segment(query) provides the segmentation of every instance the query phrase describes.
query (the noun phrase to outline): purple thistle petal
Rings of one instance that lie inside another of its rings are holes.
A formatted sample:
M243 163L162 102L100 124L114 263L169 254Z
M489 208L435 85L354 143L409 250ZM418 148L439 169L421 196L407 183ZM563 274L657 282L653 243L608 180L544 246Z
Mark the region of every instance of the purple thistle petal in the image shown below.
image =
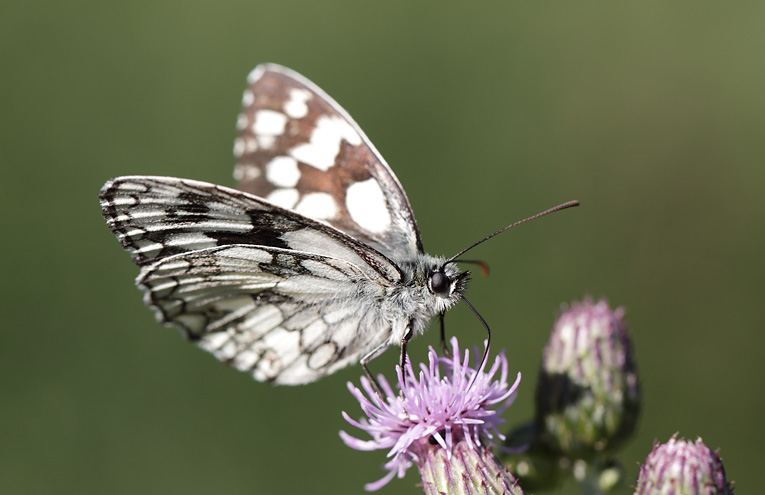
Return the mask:
M487 363L482 361L478 369L470 368L470 351L460 352L456 338L451 339L452 357L439 357L433 348L429 349L427 363L420 363L417 372L409 361L403 369L398 365L396 369L397 380L395 392L382 375L377 378L385 398L380 398L369 380L361 376L361 389L349 383L349 391L358 401L365 418L358 421L352 419L343 411L343 416L349 424L366 432L372 439L364 441L341 431L340 435L345 445L358 450L387 450L386 476L364 487L368 490L377 490L395 477L403 477L408 468L422 462L423 456L436 445L444 450L448 460L457 443L464 441L471 450L491 445L493 438L505 439L497 429L504 421L498 416L513 402L520 380L520 373L511 386L507 383L508 365L504 352L498 355L486 372ZM475 352L475 361L479 363L483 354Z
M397 474L395 469L391 469L387 474L380 479L375 482L369 483L364 485L365 491L377 491L388 483ZM398 477L401 478L401 476Z

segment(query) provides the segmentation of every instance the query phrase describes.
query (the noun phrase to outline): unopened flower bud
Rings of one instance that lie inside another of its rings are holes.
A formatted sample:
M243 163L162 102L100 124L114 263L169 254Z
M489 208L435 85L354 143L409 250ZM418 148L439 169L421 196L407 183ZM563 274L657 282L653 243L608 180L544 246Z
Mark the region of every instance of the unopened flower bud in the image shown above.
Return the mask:
M700 438L694 443L682 439L678 440L673 436L667 443L655 445L645 462L641 467L636 489L634 495L729 495L733 493L731 485L726 479L723 465L719 456L705 445Z
M623 318L623 309L612 310L604 299L597 303L588 300L582 303L575 303L558 318L545 350L536 395L536 427L537 441L542 447L572 458L585 458L612 448L633 431L639 409L639 389L635 363Z
M437 445L430 445L426 452L421 455L420 472L425 495L440 495L444 494L455 495L489 494L494 495L523 495L523 491L513 476L501 464L486 446L478 447L464 441L455 443L451 453Z

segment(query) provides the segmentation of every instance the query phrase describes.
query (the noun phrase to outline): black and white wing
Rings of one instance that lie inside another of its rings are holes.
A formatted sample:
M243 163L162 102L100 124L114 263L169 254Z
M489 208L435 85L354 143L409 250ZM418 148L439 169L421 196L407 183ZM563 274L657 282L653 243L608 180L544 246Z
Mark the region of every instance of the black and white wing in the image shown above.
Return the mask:
M383 255L334 228L273 205L245 192L197 181L165 177L135 176L116 178L106 183L101 192L101 206L109 226L142 269L136 283L145 292L145 302L156 311L159 321L179 327L201 347L234 366L251 372L256 379L292 384L310 382L358 360L370 350L388 341L404 322L384 321L377 309L387 288L401 281L400 269Z
M234 148L237 163L234 174L240 189L264 198L275 204L329 224L397 261L412 259L416 253L422 253L422 245L416 221L407 197L397 178L365 135L344 109L318 87L296 72L275 64L265 64L255 68L248 76L248 87L243 94L243 110L237 121L238 134Z
M123 176L108 181L101 190L100 199L103 214L109 227L138 265L144 265L157 259L191 251L232 244L248 244L286 249L339 258L362 267L369 279L396 282L402 278L398 267L380 253L330 226L274 205L256 196L238 190L199 181L169 177L149 176Z
M235 244L190 252L165 258L143 269L136 283L144 291L146 304L155 309L158 320L178 326L200 347L212 353L220 360L252 375L256 380L295 385L311 382L350 364L357 364L362 356L390 339L394 322L382 320L368 301L384 298L385 286L371 282L357 266L342 260L277 248ZM365 292L363 299L359 297L359 290Z

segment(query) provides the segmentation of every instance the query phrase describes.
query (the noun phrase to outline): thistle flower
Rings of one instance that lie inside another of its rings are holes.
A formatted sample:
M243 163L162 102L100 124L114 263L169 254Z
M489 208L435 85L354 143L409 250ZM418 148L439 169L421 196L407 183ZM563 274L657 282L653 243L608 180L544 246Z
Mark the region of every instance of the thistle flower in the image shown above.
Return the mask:
M634 495L729 495L733 493L731 485L726 479L723 464L717 453L709 449L699 437L694 444L683 439L677 440L675 434L666 444L656 444L641 467L636 489Z
M622 308L611 310L607 302L602 300L597 303L587 300L582 303L575 303L558 318L545 350L536 397L536 427L537 441L547 449L571 458L586 458L612 448L634 431L639 407L639 390L637 374L630 343L623 320L624 312Z
M397 366L396 392L381 374L378 379L385 397L381 399L366 376L361 378L361 390L349 382L349 390L358 401L366 417L357 422L343 412L346 421L369 434L372 440L361 440L341 431L340 436L348 446L358 450L388 450L389 461L384 466L389 472L379 481L364 486L369 492L379 489L395 477L402 478L409 467L415 465L419 468L426 494L447 493L453 494L486 493L522 493L515 480L499 463L489 450L495 438L504 438L497 428L504 422L499 416L513 401L520 379L520 373L512 385L507 384L508 364L503 352L498 356L489 370L485 371L486 363L482 363L477 370L469 366L469 354L466 350L462 359L456 338L451 339L452 357L438 357L434 348L429 349L427 365L421 364L417 375L409 362L404 370Z

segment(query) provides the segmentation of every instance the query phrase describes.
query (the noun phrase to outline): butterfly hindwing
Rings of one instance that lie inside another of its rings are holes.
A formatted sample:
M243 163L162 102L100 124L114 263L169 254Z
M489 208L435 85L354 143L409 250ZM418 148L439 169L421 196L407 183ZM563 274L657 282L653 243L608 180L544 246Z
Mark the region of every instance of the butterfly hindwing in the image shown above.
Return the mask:
M371 282L359 268L348 262L323 256L271 247L244 245L228 245L189 252L168 257L144 267L137 281L138 286L144 291L146 304L155 310L160 321L180 327L191 340L223 361L254 376L257 380L288 384L308 383L359 360L362 354L386 341L390 335L390 329L381 328L365 300L359 297L360 290L366 293L365 298L383 298L385 287Z
M398 180L380 155L352 118L329 96L301 75L278 65L268 64L256 67L248 77L248 87L243 94L243 109L237 121L238 134L234 148L237 161L235 172L239 188L306 216L326 222L393 259L406 259L423 250L420 235L410 204Z

